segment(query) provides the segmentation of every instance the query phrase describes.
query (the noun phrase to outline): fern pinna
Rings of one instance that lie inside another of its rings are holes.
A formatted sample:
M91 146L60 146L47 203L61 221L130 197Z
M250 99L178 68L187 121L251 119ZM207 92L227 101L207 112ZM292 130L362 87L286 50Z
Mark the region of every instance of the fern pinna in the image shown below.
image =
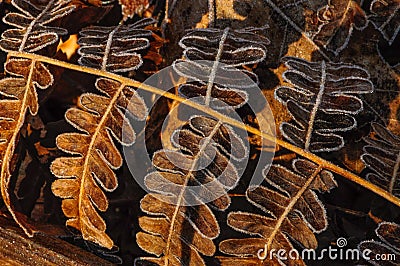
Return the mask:
M235 187L240 177L234 163L246 159L248 152L247 147L231 127L216 119L200 115L194 115L179 129L174 132L171 139L177 151L164 149L155 153L152 160L154 166L157 170L145 176L145 184L151 192L141 200L141 209L148 215L139 219L139 223L144 232L139 232L136 237L140 248L160 258L144 257L135 260L138 265L149 262L159 265L205 265L202 255L211 256L215 253L216 247L212 240L219 236L220 231L218 222L210 208L223 211L231 204L227 191ZM174 68L180 75L196 82L179 85L179 93L188 98L198 97L201 103L212 108L238 108L247 102L247 93L239 89L246 84L238 78L236 82L229 82L223 77L233 77L216 71L234 72L233 67L256 63L265 59L267 39L255 35L251 29L237 31L227 28L223 30L215 29L202 29L190 31L179 43L184 50L184 59L175 61ZM251 72L247 72L250 76L255 77Z
M52 173L60 178L52 184L53 193L57 196L63 198L62 207L64 214L68 217L67 224L81 231L83 238L99 244L111 249L114 243L106 233L106 224L96 209L105 212L108 207L108 200L103 190L110 192L117 188L118 180L113 170L120 168L123 162L122 156L113 142L113 138L123 145L132 145L135 141L135 133L126 116L128 114L139 120L144 120L147 116L147 108L143 100L132 87L127 86L111 79L99 78L96 82L96 88L102 95L98 94L86 93L80 96L78 107L69 109L65 116L68 122L83 133L63 133L57 139L57 145L62 151L79 156L57 158L51 165ZM130 26L121 25L114 27L90 27L82 30L79 42L81 46L78 52L81 56L78 62L83 65L113 72L126 72L140 67L142 63L141 55L136 52L149 47L149 40L152 32L143 28L155 22L151 19L144 19Z
M27 223L26 218L14 206L12 200L14 197L9 190L11 174L10 166L15 147L19 138L19 133L21 128L24 123L27 110L33 115L37 114L39 109L36 88L45 89L49 87L53 84L53 76L44 64L35 60L10 58L5 65L5 70L10 77L6 77L0 81L0 94L4 96L0 101L0 152L1 174L1 192L5 204L16 221L30 237L34 234L35 229ZM7 52L15 51L22 52L39 52L54 45L58 45L59 36L67 34L67 30L62 28L50 26L50 23L67 15L74 10L74 6L70 4L70 0L53 0L49 1L44 4L34 4L26 0L12 0L12 5L20 12L16 13L9 13L2 19L5 23L14 27L3 32L1 36L0 45L0 49Z

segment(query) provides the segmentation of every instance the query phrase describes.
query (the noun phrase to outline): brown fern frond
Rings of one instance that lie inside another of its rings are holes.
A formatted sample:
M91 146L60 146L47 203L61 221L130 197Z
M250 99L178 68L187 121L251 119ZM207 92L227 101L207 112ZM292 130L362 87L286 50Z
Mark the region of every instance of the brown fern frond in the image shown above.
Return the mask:
M296 145L312 152L327 152L341 149L344 145L344 138L337 133L348 131L356 127L357 123L353 115L359 113L363 108L363 101L356 95L360 94L371 93L374 87L372 83L369 79L369 73L364 69L358 66L343 63L315 62L310 62L294 57L286 57L282 60L289 69L283 73L283 78L294 87L281 86L275 90L275 96L280 102L284 103L294 120L293 122L283 122L280 127L281 131L285 138Z
M16 211L13 205L9 190L11 174L10 169L10 165L16 144L18 140L20 130L25 120L25 115L28 109L32 115L36 115L39 109L36 88L45 89L49 87L53 82L53 77L47 68L40 62L28 59L9 59L5 66L6 72L11 76L0 80L0 94L6 98L0 101L0 153L1 175L1 191L3 199L10 212L16 221L24 230L29 236L33 235L34 229L27 223L26 219L23 215Z
M220 244L220 249L223 253L240 257L247 256L255 258L261 257L260 265L268 265L280 259L276 257L271 261L269 252L273 249L283 249L288 252L293 249L289 237L297 241L307 248L317 248L317 241L314 234L325 230L327 226L327 218L325 210L314 191L327 192L336 186L332 173L322 169L314 163L301 159L293 160L294 172L282 166L272 165L264 180L275 189L262 186L247 189L246 196L248 200L267 214L266 216L244 212L231 212L228 216L228 225L241 232L254 236L250 238L224 240ZM303 265L304 263L301 259L289 260L280 262L289 265ZM227 265L223 257L221 261L223 265Z
M51 164L51 170L59 179L52 184L52 191L57 196L63 198L62 207L64 214L68 217L67 224L81 231L84 239L97 243L108 248L113 247L113 242L105 232L106 224L96 209L105 212L108 207L108 200L103 190L110 192L116 189L118 182L113 169L118 169L123 163L122 157L114 143L113 138L123 145L132 145L135 141L135 133L128 120L127 113L140 120L144 120L147 115L147 109L143 100L132 88L113 80L101 78L96 81L96 88L105 94L105 96L87 93L82 95L79 100L79 108L72 108L67 111L66 118L69 123L84 133L64 133L57 138L57 146L64 151L79 156L58 158Z
M212 240L219 235L219 224L210 208L218 210L225 210L230 205L230 198L226 191L235 187L240 177L236 168L229 158L233 158L237 161L243 160L248 152L241 140L231 128L211 118L200 116L193 116L183 129L174 132L172 139L175 146L186 154L171 150L163 150L156 152L153 158L153 165L159 170L148 174L145 178L145 185L152 191L157 192L146 195L141 202L141 207L144 212L157 217L142 217L139 221L141 227L145 232L137 233L137 242L143 250L161 257L156 259L145 257L138 259L138 263L148 261L161 265L205 265L201 255L212 256L215 251L215 246ZM154 241L158 245L153 245Z
M122 156L113 142L113 138L123 145L128 146L135 142L135 133L126 115L129 114L139 120L144 120L147 116L147 108L142 98L137 94L133 88L112 79L100 78L96 80L96 88L106 96L90 93L86 93L80 96L78 107L69 109L65 116L67 121L76 128L85 133L67 133L60 135L57 139L57 146L68 153L79 155L78 157L68 157L56 158L51 167L53 174L60 178L53 183L52 188L54 194L64 199L62 205L64 213L68 218L67 224L81 231L84 239L89 240L107 248L112 248L113 242L105 232L106 224L96 210L106 211L108 207L108 200L104 191L110 192L116 189L118 185L117 177L113 170L120 168L123 162ZM85 28L79 33L83 36L78 41L81 46L78 51L81 56L78 62L83 65L111 72L126 72L140 67L142 63L142 57L138 52L148 47L151 31L142 29L146 26L153 23L154 19L143 19L133 24L126 26L122 24L114 27L102 27L98 26Z

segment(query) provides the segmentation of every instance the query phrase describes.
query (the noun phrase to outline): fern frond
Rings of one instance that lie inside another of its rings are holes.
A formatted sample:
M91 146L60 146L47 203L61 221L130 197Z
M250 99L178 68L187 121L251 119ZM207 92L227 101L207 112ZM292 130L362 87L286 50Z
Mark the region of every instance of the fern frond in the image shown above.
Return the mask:
M139 120L144 120L147 116L147 108L143 100L132 87L111 79L99 78L96 82L96 87L103 95L88 93L81 95L79 99L79 108L72 108L67 111L65 117L68 122L83 133L69 133L61 134L57 139L57 146L65 152L79 156L56 158L51 167L53 174L59 178L52 185L53 193L57 196L63 198L62 208L68 219L66 224L81 231L84 239L89 240L107 248L112 248L113 242L105 232L106 224L96 210L106 211L108 207L108 200L104 191L110 192L115 190L118 185L117 177L113 170L120 168L123 162L122 156L114 144L113 138L123 145L128 146L135 142L135 133L127 117L127 113ZM90 27L80 31L83 36L79 40L81 47L78 52L81 56L79 60L80 64L112 72L125 72L139 68L142 63L141 55L137 52L149 46L149 40L145 37L151 37L151 31L141 29L155 21L151 19L143 19L130 26L119 25L115 27Z
M117 26L108 27L102 26L91 26L80 31L81 36L78 41L80 48L77 50L80 57L78 61L80 65L112 72L126 72L137 69L142 65L142 57L138 52L149 47L150 43L149 39L152 35L152 31L143 29L147 26L155 23L155 19L147 18L130 25L125 25L121 24Z
M265 177L265 181L275 189L262 186L249 188L246 193L247 200L265 212L267 216L244 212L231 212L228 216L228 225L234 229L246 234L254 236L250 238L224 240L220 244L220 249L223 253L240 257L248 256L256 259L261 249L265 255L265 264L271 263L268 251L282 249L290 251L293 247L288 237L297 241L307 248L317 248L317 241L313 233L319 233L327 228L327 218L325 210L314 191L327 192L336 186L332 173L322 169L314 163L301 159L295 159L293 163L294 172L280 165L272 165ZM302 260L279 261L291 265L303 265ZM223 257L221 261L223 265L228 265ZM280 259L273 258L273 262Z
M29 236L33 236L35 229L28 224L25 216L15 210L10 193L9 189L11 178L10 165L19 136L20 129L24 123L27 110L33 115L36 115L39 109L36 88L45 89L52 85L53 81L53 77L49 70L40 62L28 59L9 59L5 66L5 71L11 76L0 80L0 94L5 98L0 100L0 153L1 175L1 193L5 204L16 221L24 230Z
M108 207L108 200L103 190L110 192L116 189L118 182L113 169L118 169L122 164L123 158L113 142L113 138L123 145L132 145L135 140L135 133L125 115L129 114L142 121L147 117L147 109L143 100L133 89L113 80L100 78L96 81L96 88L107 96L102 96L94 94L83 94L78 101L81 108L72 108L67 111L66 118L69 123L84 133L65 133L57 137L57 145L62 151L79 156L57 158L51 165L51 172L59 178L52 185L52 191L57 196L63 198L62 207L64 214L68 217L67 224L81 231L84 239L91 241L108 248L113 247L113 242L105 232L106 224L96 210L106 211Z
M35 52L39 51L48 46L53 44L57 44L60 35L65 35L68 31L62 28L49 26L50 23L69 14L74 10L75 6L70 5L71 0L51 0L44 4L35 3L35 4L28 0L12 0L12 5L16 7L21 13L9 13L2 19L5 23L17 28L14 29L8 29L2 33L0 43L0 48L4 51Z
M369 79L369 75L367 71L360 67L344 63L310 62L297 58L291 57L287 57L282 60L289 69L283 73L284 80L290 83L292 87L283 86L276 89L275 96L279 101L286 105L289 112L294 119L294 122L283 122L280 127L281 131L285 138L294 144L308 151L315 152L326 152L340 150L344 145L344 139L336 132L344 132L353 129L357 124L354 115L360 112L363 108L363 103L361 99L356 96L359 94L371 93L373 90L373 84Z
M378 236L380 241L372 240L363 241L359 243L358 248L362 254L366 255L364 258L367 262L377 266L386 265L400 265L400 241L399 237L400 233L400 225L395 223L387 222L381 222L378 226L375 231L376 235ZM382 259L385 258L385 260Z
M143 217L139 219L140 226L145 232L137 233L137 242L141 248L149 253L162 257L159 258L140 258L139 261L150 261L160 265L205 265L201 255L212 256L215 251L215 246L212 240L218 236L220 232L218 222L210 208L221 210L228 208L230 201L227 191L235 187L240 177L236 168L229 158L238 161L245 159L248 152L246 147L241 140L231 128L213 119L201 116L193 116L182 129L176 130L172 136L173 143L180 152L171 150L162 150L155 153L153 157L153 165L159 170L148 174L145 178L145 183L148 189L155 192L147 195L141 200L141 207L144 212L157 217Z

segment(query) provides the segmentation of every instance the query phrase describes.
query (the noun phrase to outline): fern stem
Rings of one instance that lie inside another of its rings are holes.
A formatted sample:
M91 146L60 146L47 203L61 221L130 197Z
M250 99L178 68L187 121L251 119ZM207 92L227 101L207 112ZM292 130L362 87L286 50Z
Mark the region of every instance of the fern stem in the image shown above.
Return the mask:
M325 91L326 73L326 66L325 61L322 61L321 66L321 78L319 91L316 98L315 103L311 112L307 131L306 136L304 149L309 152L309 147L311 143L311 141L314 125L315 120L318 109L319 110L323 96Z
M216 76L216 72L217 72L220 61L222 55L225 42L228 35L229 29L230 28L225 28L220 40L217 54L212 67L207 86L206 96L205 103L206 106L209 106L211 98L212 88L213 87Z
M50 6L51 7L53 4L54 0L53 0L49 2L44 10L35 18L32 21L27 28L23 38L22 40L18 51L21 52L23 52L27 41L30 36L30 34L33 29L33 28L37 22L41 19L42 16L48 12Z
M190 101L184 98L149 85L144 84L138 81L100 70L81 66L39 55L27 53L15 52L9 52L9 56L31 59L68 69L104 77L118 81L126 85L135 87L182 103L203 112L220 120L224 123L229 124L238 128L242 129L271 141L275 141L278 145L299 155L319 165L323 168L329 170L350 180L384 198L394 204L400 207L400 199L394 196L387 191L369 182L355 174L315 155L283 140L275 138L273 135L250 126L246 125L241 122L226 116L206 106Z
M122 24L120 23L109 35L106 45L103 58L102 59L102 63L101 70L106 71L108 60L109 54L111 50L111 48L113 41L114 34L118 31Z

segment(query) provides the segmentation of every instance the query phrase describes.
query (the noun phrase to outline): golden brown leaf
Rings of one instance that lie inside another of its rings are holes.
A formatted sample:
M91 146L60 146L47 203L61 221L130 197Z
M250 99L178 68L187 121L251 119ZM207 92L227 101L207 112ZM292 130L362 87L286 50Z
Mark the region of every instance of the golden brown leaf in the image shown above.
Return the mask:
M96 209L104 212L108 207L108 200L103 190L110 192L116 189L118 184L116 174L111 170L118 169L122 164L123 160L111 137L113 136L123 145L132 145L135 141L135 133L124 113L125 110L139 120L144 120L147 115L147 109L141 97L131 88L112 80L101 78L96 81L96 88L107 96L85 93L79 99L79 108L72 108L67 111L66 118L69 123L84 133L67 133L60 135L57 139L57 146L64 151L79 156L57 158L51 165L52 173L60 178L51 185L54 194L64 199L62 205L63 213L69 218L66 224L81 231L84 238L105 247L109 248L113 247L113 242L105 232L106 224Z

